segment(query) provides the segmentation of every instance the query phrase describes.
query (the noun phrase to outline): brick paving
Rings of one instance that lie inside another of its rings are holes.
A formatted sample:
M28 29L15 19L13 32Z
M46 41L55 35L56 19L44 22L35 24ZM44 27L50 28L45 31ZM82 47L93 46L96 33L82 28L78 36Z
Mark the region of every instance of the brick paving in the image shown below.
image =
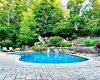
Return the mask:
M72 64L57 65L53 65L37 64L32 64L19 62L15 61L17 60L15 59L19 57L17 55L7 54L2 54L1 52L0 57L0 80L100 80L100 61L92 60L94 61L80 63Z

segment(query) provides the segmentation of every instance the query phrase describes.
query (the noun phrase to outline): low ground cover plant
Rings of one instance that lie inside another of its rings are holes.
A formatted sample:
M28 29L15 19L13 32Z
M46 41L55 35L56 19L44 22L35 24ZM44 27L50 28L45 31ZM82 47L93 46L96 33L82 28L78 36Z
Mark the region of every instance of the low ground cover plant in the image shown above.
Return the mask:
M71 47L72 46L72 42L62 42L61 41L60 46L65 47Z
M47 48L46 47L45 45L40 45L38 46L34 46L33 45L32 50L37 51L43 51Z
M100 42L100 39L95 39L97 40L86 40L83 42L84 46L93 46L97 43Z

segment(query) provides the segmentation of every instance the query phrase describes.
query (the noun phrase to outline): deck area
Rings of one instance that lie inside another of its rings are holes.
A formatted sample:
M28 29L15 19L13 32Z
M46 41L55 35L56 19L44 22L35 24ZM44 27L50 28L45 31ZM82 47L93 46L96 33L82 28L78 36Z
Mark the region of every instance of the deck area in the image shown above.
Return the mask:
M19 62L17 61L18 57L17 55L7 54L8 53L4 54L6 53L0 53L0 80L100 80L100 57L96 58L93 54L93 56L89 55L86 55L92 58L92 56L95 60L88 62L79 63L71 64L57 65L53 65L39 64L35 64L23 63L19 61Z

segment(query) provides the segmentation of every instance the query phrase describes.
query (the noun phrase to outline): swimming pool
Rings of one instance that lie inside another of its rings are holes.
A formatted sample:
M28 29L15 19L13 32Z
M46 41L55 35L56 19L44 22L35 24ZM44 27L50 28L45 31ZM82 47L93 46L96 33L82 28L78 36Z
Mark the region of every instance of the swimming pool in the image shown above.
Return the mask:
M74 63L86 61L89 59L78 56L69 54L57 53L53 53L39 52L23 52L16 54L22 56L18 59L21 61L31 63L37 63L50 64L59 64L70 63Z

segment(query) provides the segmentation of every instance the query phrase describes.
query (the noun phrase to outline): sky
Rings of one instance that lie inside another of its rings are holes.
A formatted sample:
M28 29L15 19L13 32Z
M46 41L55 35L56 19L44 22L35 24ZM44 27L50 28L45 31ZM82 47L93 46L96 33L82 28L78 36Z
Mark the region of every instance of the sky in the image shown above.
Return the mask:
M66 7L67 2L68 4L68 0L60 0L61 6L64 10ZM83 7L90 2L88 1L90 0L85 0L84 4L83 2Z
M68 1L69 0L60 0L61 6L63 9L66 9L66 5Z
M60 0L60 2L62 9L66 9L67 8L67 4L69 0ZM78 15L82 15L82 10L86 7L84 6L89 4L89 0L85 0L83 4L82 5L81 9L80 10L80 14Z

